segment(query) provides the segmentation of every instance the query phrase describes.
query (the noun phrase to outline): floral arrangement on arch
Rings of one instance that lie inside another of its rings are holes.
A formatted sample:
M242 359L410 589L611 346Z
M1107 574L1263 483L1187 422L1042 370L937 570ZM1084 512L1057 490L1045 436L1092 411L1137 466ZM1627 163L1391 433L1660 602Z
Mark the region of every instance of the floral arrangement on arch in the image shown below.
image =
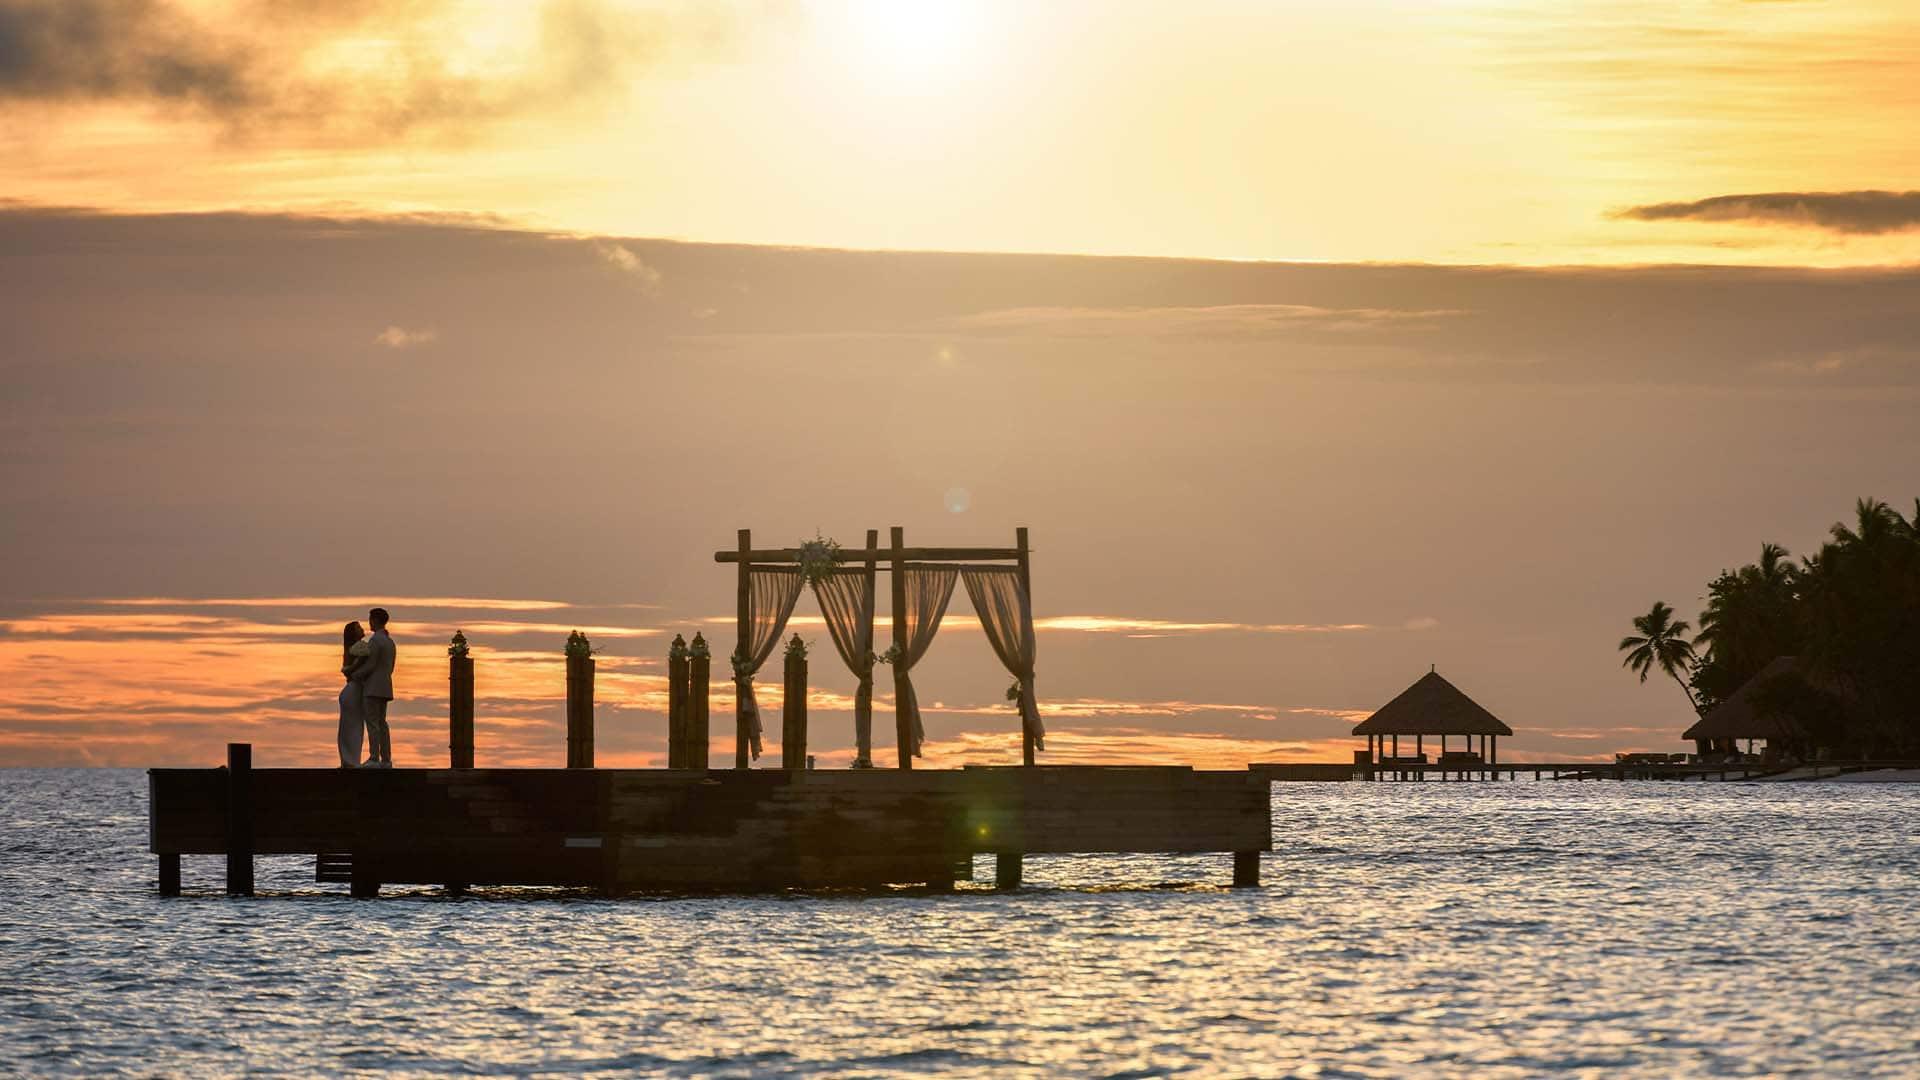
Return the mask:
M798 561L803 578L808 585L819 585L832 576L840 558L841 547L835 540L817 535L813 539L802 541L798 548Z

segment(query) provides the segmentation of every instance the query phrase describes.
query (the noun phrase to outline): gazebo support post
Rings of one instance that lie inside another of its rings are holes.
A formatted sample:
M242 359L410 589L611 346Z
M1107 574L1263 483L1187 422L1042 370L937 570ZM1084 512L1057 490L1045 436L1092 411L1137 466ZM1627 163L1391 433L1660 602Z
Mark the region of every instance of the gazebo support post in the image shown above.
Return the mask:
M739 553L737 595L737 641L736 657L743 655L751 642L751 590L750 573L751 529L741 529L736 532ZM736 689L736 742L735 769L746 769L750 767L749 733L745 696Z
M866 553L862 581L864 609L866 613L866 622L862 630L862 638L867 652L871 655L874 635L875 594L876 590L878 530L866 530ZM871 694L869 700L869 739L871 736ZM910 764L905 761L905 750L903 746L903 768L910 768ZM871 679L871 662L869 662L869 676Z
M1028 530L1024 525L1016 529L1017 574L1020 592L1023 631L1030 639L1033 633ZM1036 764L1034 735L1023 714L1022 719L1023 747L1023 764L1028 767Z
M891 572L892 643L896 657L895 664L902 663L907 644L906 613L906 570L904 557L904 529L900 526L890 526ZM896 694L895 709L895 724L900 768L909 770L913 769L910 722L904 711L904 704ZM874 564L869 560L868 567L869 597L873 586ZM868 547L873 548L875 543L870 539Z

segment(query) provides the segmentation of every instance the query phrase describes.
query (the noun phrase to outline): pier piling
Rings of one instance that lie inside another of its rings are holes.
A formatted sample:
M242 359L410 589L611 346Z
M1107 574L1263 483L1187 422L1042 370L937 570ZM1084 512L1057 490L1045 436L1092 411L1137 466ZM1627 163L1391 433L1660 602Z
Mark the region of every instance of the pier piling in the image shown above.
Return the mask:
M704 770L709 766L710 744L710 681L711 651L702 634L697 631L692 644L689 662L686 712L685 745L683 752L683 767Z
M578 649L570 642L566 659L567 703L566 707L567 729L567 767L579 769L594 768L594 720L593 707L595 663L589 652L586 638L575 633L580 643Z
M804 644L796 633L786 649L784 667L782 718L782 767L788 769L805 769L807 765L807 703L808 665Z
M1233 887L1257 887L1260 883L1260 851L1243 851L1233 853Z
M688 651L683 636L676 634L669 648L667 667L669 688L668 709L668 769L687 769L690 755L688 734L689 724L689 709L688 694L690 682L690 671Z
M170 852L158 854L158 891L161 896L179 896L181 891L181 869L180 854Z
M1021 887L1023 878L1023 855L1018 852L1001 852L996 854L995 889L1017 889Z
M251 745L246 743L229 743L227 748L226 891L229 895L250 896L254 894L254 873L253 860L254 822L252 790ZM174 889L178 892L178 864L175 856Z
M470 769L474 767L475 736L474 731L474 664L470 655L460 652L449 655L449 732L450 766L456 769ZM464 649L464 638L456 639L458 647Z

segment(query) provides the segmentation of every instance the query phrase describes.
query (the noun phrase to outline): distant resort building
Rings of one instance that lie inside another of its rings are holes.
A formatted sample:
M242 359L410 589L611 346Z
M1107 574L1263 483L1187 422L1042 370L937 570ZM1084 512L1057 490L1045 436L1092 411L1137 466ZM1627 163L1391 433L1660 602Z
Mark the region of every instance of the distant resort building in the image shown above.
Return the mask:
M1810 734L1791 716L1765 707L1767 694L1780 685L1797 681L1815 689L1825 689L1810 678L1793 656L1781 656L1772 661L1725 700L1709 711L1683 733L1683 738L1694 741L1699 755L1740 753L1739 743L1744 739L1751 754L1755 740L1764 740L1769 756L1803 752L1812 741Z
M1438 737L1439 763L1497 763L1497 738L1512 735L1512 729L1436 672L1432 670L1353 729L1353 734L1367 736L1369 760L1378 763L1426 763L1425 737ZM1404 757L1398 740L1404 736L1412 737L1411 755ZM1449 749L1449 738L1459 738L1458 749Z

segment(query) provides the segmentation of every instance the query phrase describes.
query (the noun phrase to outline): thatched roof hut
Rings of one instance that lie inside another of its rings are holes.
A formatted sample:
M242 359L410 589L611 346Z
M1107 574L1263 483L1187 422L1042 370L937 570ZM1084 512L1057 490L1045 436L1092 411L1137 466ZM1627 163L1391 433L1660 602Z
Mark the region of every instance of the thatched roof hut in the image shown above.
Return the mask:
M1794 657L1782 656L1774 659L1724 701L1714 708L1684 732L1682 738L1707 743L1718 743L1723 741L1763 739L1774 745L1802 741L1807 738L1807 732L1789 716L1761 708L1766 688L1782 679L1807 679L1806 673Z
M1392 738L1390 759L1399 759L1398 738L1403 735L1415 736L1416 754L1424 758L1424 736L1440 736L1442 755L1446 753L1448 737L1462 736L1470 752L1476 735L1482 739L1480 756L1487 760L1497 760L1497 737L1513 735L1513 730L1435 671L1430 671L1354 728L1352 733L1369 737L1369 751L1374 749L1374 739L1379 737L1382 750L1388 746L1387 739Z

